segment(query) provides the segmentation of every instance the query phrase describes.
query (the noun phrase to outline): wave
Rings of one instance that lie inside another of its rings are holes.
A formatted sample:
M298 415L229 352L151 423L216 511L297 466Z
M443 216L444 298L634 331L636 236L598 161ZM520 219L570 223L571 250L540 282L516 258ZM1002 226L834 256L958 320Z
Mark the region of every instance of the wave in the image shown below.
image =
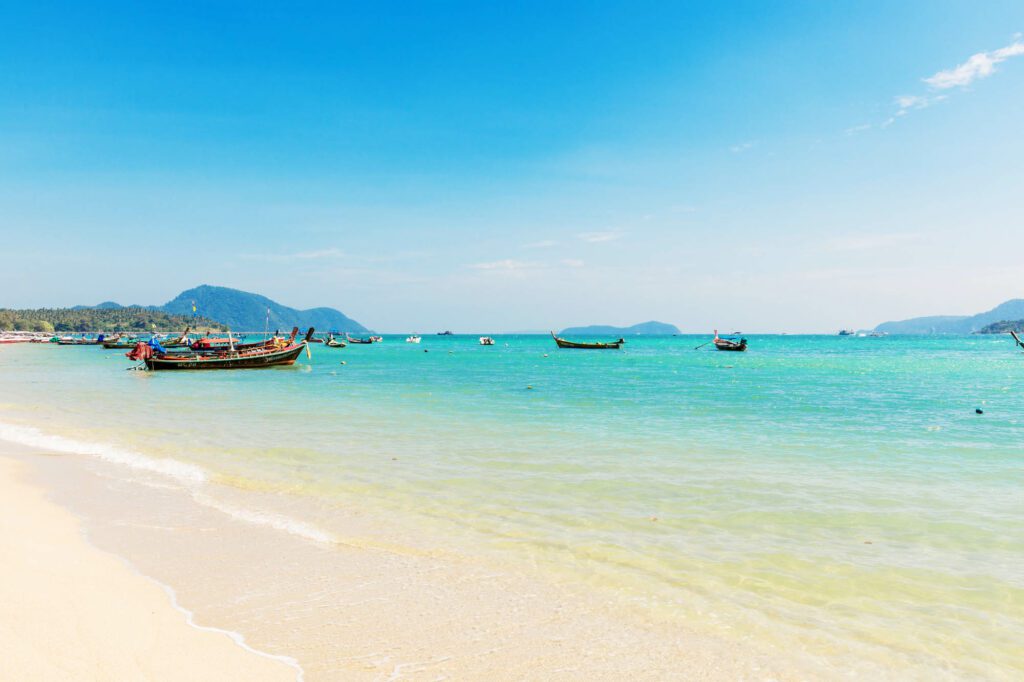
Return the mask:
M237 520L253 525L267 527L321 544L332 544L336 541L329 533L308 523L275 513L241 508L221 502L210 495L200 492L199 488L210 481L210 476L202 467L173 459L152 457L127 449L108 444L84 441L46 433L34 427L16 425L0 422L0 439L46 451L91 456L112 463L165 476L185 485L196 503L216 510ZM149 484L140 480L140 484Z
M82 441L45 433L33 427L14 425L0 422L0 440L5 440L47 451L90 456L110 462L166 476L187 484L205 483L208 478L207 474L201 467L169 458L157 458L144 455L130 450L107 444Z

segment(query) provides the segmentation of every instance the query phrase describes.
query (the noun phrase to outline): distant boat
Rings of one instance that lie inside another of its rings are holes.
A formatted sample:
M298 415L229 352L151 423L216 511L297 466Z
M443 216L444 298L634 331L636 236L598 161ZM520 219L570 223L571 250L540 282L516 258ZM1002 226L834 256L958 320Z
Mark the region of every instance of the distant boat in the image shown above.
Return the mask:
M722 351L738 351L742 352L747 350L747 341L744 337L738 340L730 338L720 338L716 329L713 342L717 350Z
M838 333L839 336L851 336L855 335L855 331L851 329L841 329Z
M408 337L404 340L408 343L419 344L421 341L421 337L417 335L412 335Z
M493 338L485 336L486 337L480 337L479 344L483 346L492 346L496 344Z
M333 334L330 334L327 339L323 342L326 347L335 348L344 348L347 344L343 342L336 339Z
M371 342L376 343L380 343L384 341L384 338L381 336L370 336L369 338Z
M619 349L626 342L621 337L618 341L610 342L575 342L566 340L559 337L552 331L551 334L559 348L574 349Z
M364 339L360 338L355 338L346 333L346 339L350 344L361 345L366 345L375 343L379 337L374 337L372 336Z
M450 330L446 330L442 332L439 332L435 335L440 336L453 336L454 334Z

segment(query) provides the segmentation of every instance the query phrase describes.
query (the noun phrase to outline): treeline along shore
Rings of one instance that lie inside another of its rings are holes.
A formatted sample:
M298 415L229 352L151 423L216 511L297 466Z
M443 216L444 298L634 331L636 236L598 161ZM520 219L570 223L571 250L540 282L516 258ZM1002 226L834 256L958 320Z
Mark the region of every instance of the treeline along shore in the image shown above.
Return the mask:
M26 331L46 333L55 332L84 332L104 330L117 331L149 331L156 329L163 331L180 330L190 326L193 330L205 330L222 331L226 326L206 318L188 315L173 314L141 307L123 307L115 309L84 308L0 309L0 331Z

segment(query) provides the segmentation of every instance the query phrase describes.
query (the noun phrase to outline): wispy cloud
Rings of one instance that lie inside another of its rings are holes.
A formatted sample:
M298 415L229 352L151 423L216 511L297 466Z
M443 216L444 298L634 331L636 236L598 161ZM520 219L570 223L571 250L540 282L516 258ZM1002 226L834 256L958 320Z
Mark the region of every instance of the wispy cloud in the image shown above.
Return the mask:
M623 233L618 231L597 231L595 232L586 232L577 234L577 237L584 242L595 243L609 242L619 239L623 236Z
M478 263L467 266L471 269L483 271L519 271L537 267L536 263L525 262L513 259L503 259L497 261Z
M333 259L342 258L346 256L345 252L336 248L329 248L325 249L292 253L270 254L242 254L241 258L249 260L258 260L278 262L285 262L326 259Z
M730 151L735 154L741 153L746 151L750 149L756 145L756 142L751 141L749 142L745 142L731 146Z
M564 259L560 262L565 266L573 268L579 268L584 267L584 261L579 259Z
M523 245L522 248L527 249L540 249L549 248L557 246L559 242L552 240L543 240L529 243Z
M927 108L950 97L942 92L966 88L979 79L986 78L994 73L996 65L1012 57L1024 55L1024 44L1021 40L1021 34L1016 34L1012 43L999 49L974 54L963 63L953 68L940 71L921 80L929 86L930 93L899 95L893 99L895 110L877 126L884 130L913 111ZM846 129L845 134L850 135L870 129L870 123Z
M846 235L827 240L824 244L824 250L834 252L870 251L916 242L922 238L922 233L903 232L905 233L867 233Z
M967 87L976 80L986 78L994 73L996 65L1012 57L1024 55L1024 42L1016 40L1009 45L992 51L976 53L963 63L951 69L940 71L930 77L923 79L931 88L938 90Z

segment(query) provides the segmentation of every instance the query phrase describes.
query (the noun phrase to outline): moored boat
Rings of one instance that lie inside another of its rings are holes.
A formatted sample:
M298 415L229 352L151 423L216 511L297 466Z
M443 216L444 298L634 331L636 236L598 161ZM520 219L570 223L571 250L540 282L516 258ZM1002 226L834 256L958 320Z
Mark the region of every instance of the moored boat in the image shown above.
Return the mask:
M559 348L572 349L619 349L625 342L623 338L613 342L575 342L560 338L552 330L551 334Z
M376 342L378 337L359 338L352 337L346 333L346 339L349 344L362 345L367 345L372 344Z
M170 354L155 349L153 345L141 342L127 355L130 359L143 361L148 370L244 369L288 365L292 365L304 349L308 354L308 341L314 332L311 327L302 343L294 343L299 330L296 326L287 340L276 337L269 342L258 347L234 348L216 352L195 352L187 354Z
M326 347L333 348L342 348L346 347L346 343L335 338L333 334L330 334L323 342Z
M407 337L405 341L407 343L417 344L421 343L421 337L417 335L412 335Z
M738 351L742 352L747 350L747 339L743 338L738 339L730 338L725 338L719 337L717 330L715 330L715 337L713 342L717 350L722 351Z
M495 340L491 337L484 336L479 338L479 344L483 346L491 346L495 345Z

